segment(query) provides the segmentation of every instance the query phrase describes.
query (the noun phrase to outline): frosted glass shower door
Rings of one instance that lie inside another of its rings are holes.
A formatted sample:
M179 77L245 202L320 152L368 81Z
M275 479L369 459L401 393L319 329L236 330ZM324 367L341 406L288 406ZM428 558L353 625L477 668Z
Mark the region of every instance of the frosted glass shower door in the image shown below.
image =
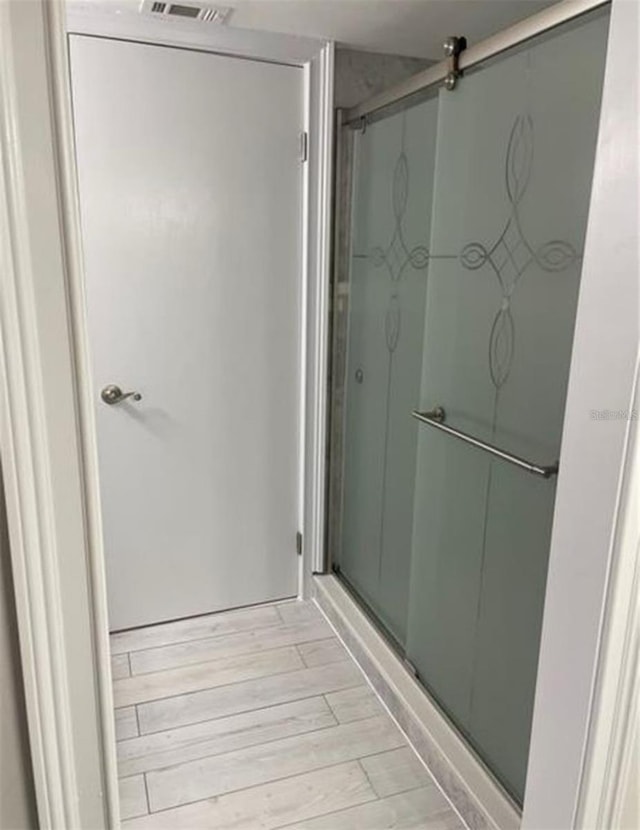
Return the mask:
M419 408L445 407L447 424L543 466L558 460L596 140L604 66L608 16L602 12L547 35L464 76L455 92L440 91L437 151ZM510 792L521 801L524 787L556 480L539 478L422 423L418 436L407 654L427 688Z
M354 176L348 305L349 323L345 380L345 449L343 463L342 528L339 550L334 560L344 578L366 602L397 641L404 643L406 632L417 437L417 425L406 416L419 397L421 367L437 116L436 98L369 126L354 136Z

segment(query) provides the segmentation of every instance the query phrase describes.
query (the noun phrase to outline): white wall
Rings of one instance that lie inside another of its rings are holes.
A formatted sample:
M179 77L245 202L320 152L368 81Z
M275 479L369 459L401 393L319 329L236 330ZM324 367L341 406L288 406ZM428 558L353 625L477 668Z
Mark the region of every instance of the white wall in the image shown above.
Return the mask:
M619 830L637 830L640 826L640 777L638 773L640 766L640 752L638 742L638 727L636 723L631 753L632 759L626 770L622 785L622 800L620 816Z
M603 420L592 417L592 410L630 410L639 341L638 328L638 75L637 70L639 5L631 0L613 0L601 119L574 344L572 371L568 392L547 588L523 826L529 830L555 830L574 827L600 635L600 629L629 421L622 416Z
M341 47L335 49L335 107L348 108L361 103L376 94L394 85L429 66L433 62L423 59L362 51Z
M5 830L28 830L37 827L37 821L26 720L15 610L3 487L0 476L0 829Z
M67 62L61 22L62 3L32 2L0 2L0 195L0 314L2 382L0 429L7 509L28 716L38 812L43 827L100 829L114 824L107 817L105 765L115 770L115 747L100 553L99 514L94 476L90 386L77 380L86 362L81 316L69 313L83 303L79 279L79 230L74 209L75 186L66 74ZM109 792L116 793L115 774Z

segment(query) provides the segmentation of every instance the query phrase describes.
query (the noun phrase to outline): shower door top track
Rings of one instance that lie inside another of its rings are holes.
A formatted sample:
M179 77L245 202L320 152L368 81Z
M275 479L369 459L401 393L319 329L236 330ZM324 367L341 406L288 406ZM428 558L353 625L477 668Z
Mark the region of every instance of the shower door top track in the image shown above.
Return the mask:
M611 0L562 0L562 1L466 49L460 54L458 66L461 72L549 30L600 7L609 4ZM361 103L344 111L342 121L343 126L358 127L369 116L445 80L451 68L449 59L445 59Z

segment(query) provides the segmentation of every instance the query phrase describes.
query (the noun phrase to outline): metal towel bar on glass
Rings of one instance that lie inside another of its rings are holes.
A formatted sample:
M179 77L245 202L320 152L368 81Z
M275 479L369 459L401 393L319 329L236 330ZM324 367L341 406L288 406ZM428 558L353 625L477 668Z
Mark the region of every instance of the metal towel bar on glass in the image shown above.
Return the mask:
M553 464L544 466L533 463L445 424L446 413L442 406L438 406L426 412L413 411L412 416L421 422L440 430L471 445L533 474L546 478L550 478L558 473L559 465L557 461Z

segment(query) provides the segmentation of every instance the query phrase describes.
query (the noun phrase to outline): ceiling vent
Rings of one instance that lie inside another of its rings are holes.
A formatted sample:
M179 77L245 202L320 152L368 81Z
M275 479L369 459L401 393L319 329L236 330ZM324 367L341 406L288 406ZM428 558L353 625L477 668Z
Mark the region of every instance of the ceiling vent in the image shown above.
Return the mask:
M190 19L210 23L221 24L225 23L232 9L228 7L222 7L204 3L195 4L179 2L162 2L162 0L143 0L140 7L140 13L158 18L178 20Z

